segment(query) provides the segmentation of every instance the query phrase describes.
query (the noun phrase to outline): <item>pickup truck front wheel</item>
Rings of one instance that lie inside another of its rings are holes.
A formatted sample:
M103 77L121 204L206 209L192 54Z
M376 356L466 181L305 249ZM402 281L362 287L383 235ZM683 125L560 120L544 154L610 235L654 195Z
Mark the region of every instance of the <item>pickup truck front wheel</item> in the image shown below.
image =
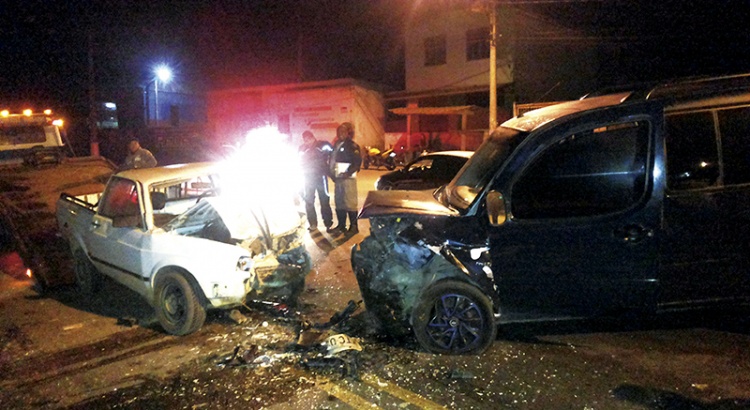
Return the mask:
M166 332L175 335L186 335L194 332L202 326L206 318L206 312L190 283L184 275L174 271L169 271L161 275L156 284L155 302L157 318Z
M84 251L79 249L74 253L74 265L75 281L76 287L79 293L87 297L91 297L101 288L102 280L100 273L96 269L88 258Z

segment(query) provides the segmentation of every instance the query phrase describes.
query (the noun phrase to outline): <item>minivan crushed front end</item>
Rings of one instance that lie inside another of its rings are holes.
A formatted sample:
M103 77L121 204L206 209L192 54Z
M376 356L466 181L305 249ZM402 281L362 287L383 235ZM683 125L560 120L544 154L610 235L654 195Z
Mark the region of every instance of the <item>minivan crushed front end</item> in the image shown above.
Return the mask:
M454 284L468 284L482 289L486 295L494 295L495 284L486 239L475 235L479 231L464 223L458 224L458 214L438 202L429 191L372 191L368 195L359 218L370 218L371 234L352 249L352 266L368 311L375 317L385 332L395 336L404 336L412 331L415 320L430 320L427 306L423 306L423 296L437 285ZM492 298L485 301L482 311L466 320L468 324L461 329L459 317L453 317L454 325L447 324L438 333L464 338L464 343L454 344L437 342L431 350L437 352L468 353L487 348L482 343L484 339L472 326L496 326ZM474 309L478 303L469 303L469 309ZM477 321L478 315L481 323L470 324Z

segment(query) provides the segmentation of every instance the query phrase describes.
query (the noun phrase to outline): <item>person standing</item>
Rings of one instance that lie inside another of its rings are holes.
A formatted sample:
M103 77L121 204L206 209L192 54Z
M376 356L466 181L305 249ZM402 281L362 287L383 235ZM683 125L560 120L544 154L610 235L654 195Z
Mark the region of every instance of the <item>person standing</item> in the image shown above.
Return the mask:
M138 140L133 139L129 142L128 147L129 153L126 158L124 163L120 168L120 170L148 168L154 167L157 165L157 161L151 152L141 146Z
M318 221L315 206L315 198L317 194L320 205L321 216L326 228L330 228L333 223L333 218L328 187L328 163L333 148L329 142L316 139L311 131L305 131L302 135L303 142L299 149L304 178L303 198L305 203L306 212L309 225L308 231L312 231L316 230Z
M337 136L329 163L329 167L335 186L335 204L337 220L337 226L326 231L335 234L345 233L354 234L358 233L357 212L358 214L357 182L356 175L360 168L362 160L359 146L354 141L354 126L348 122L344 122L337 129ZM347 215L349 219L349 229L345 228Z

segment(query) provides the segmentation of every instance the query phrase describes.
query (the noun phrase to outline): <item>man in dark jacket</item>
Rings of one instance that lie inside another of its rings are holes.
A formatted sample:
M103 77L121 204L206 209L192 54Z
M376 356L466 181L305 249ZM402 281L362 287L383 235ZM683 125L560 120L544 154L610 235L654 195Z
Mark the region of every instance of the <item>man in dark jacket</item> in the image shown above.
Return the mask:
M302 135L303 143L299 148L300 157L302 162L302 167L304 175L304 185L303 198L305 202L306 212L309 225L308 230L313 231L317 229L317 215L315 207L315 198L317 193L320 205L322 218L326 228L330 228L333 223L332 210L330 206L330 198L328 190L328 164L332 149L331 144L326 141L318 141L310 131L305 131Z
M329 163L330 171L335 184L335 206L338 225L327 231L336 234L346 233L353 234L358 233L357 215L358 211L357 186L356 174L360 169L362 160L359 146L353 141L354 135L354 127L350 122L344 122L337 128L337 137ZM345 228L347 215L349 219L349 229Z

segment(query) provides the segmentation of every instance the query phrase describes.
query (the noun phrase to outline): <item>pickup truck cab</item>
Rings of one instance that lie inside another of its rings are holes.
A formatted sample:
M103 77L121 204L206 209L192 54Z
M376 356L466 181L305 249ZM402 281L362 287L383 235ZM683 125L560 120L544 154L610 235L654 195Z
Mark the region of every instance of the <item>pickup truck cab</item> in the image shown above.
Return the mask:
M352 265L367 307L385 325L403 331L411 329L422 346L433 353L480 353L494 341L498 323L587 317L628 311L651 312L724 304L735 305L750 300L750 206L750 74L661 84L647 89L633 88L541 108L506 121L493 132L451 182L435 191L372 191L366 200L359 217L371 219L371 235L352 250Z
M302 243L303 219L292 202L286 207L275 204L273 209L229 202L221 193L222 187L219 170L213 163L199 163L123 171L111 177L97 205L62 193L57 205L57 218L60 231L68 241L72 252L77 285L83 295L89 296L100 288L101 273L137 292L155 307L158 319L167 332L178 335L188 334L201 327L206 317L206 309L231 307L242 304L248 296L266 299L278 299L294 302L304 287L304 280L311 267L310 258Z

